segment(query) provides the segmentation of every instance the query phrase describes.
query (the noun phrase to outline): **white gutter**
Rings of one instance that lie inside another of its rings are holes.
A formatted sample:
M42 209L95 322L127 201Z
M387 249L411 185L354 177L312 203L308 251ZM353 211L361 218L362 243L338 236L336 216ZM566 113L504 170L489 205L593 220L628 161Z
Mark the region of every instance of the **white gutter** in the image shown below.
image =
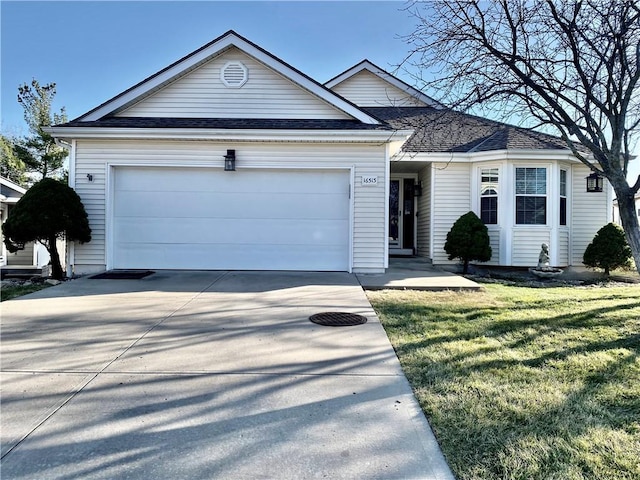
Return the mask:
M490 161L492 162L506 160L528 161L541 160L565 161L573 163L582 163L568 149L544 150L513 150L497 150L482 152L466 152L462 153L438 152L418 152L409 157L405 156L398 160L391 160L400 163L420 162L461 163Z
M70 151L71 147L71 144L68 142L60 138L56 137L54 140L55 144L69 151Z
M58 139L149 139L176 139L193 140L256 141L305 142L334 142L367 143L376 142L385 143L408 138L414 130L380 131L338 130L302 131L257 129L216 129L194 128L121 128L99 127L48 127L42 129Z

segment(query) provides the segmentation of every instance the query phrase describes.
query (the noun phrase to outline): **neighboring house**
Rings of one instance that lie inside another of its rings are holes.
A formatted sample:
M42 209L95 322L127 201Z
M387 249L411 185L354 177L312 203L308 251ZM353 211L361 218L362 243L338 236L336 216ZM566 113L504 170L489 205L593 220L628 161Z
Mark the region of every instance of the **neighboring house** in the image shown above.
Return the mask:
M614 199L613 204L613 220L616 224L622 225L622 221L621 221L617 199ZM635 195L636 213L640 222L640 192Z
M38 242L34 242L27 243L23 249L13 253L8 252L4 243L4 236L0 232L1 253L0 262L0 266L14 267L18 268L29 267L41 267L49 263L50 259L49 255L45 247ZM4 223L8 216L11 209L24 194L26 190L13 182L4 177L0 177L0 198L1 222Z
M611 188L607 186L602 193L585 193L585 179L590 171L574 158L559 139L501 123L453 112L366 60L322 85L243 37L231 31L74 120L49 130L70 149L70 183L83 200L92 227L92 242L69 246L69 264L76 274L111 269L207 269L385 271L390 255L421 255L438 264L450 264L443 249L446 235L457 217L473 209L489 226L493 250L492 265L535 266L541 243L549 243L554 266L580 265L583 252L597 230L611 219ZM225 156L230 164L235 160L235 171L225 171Z

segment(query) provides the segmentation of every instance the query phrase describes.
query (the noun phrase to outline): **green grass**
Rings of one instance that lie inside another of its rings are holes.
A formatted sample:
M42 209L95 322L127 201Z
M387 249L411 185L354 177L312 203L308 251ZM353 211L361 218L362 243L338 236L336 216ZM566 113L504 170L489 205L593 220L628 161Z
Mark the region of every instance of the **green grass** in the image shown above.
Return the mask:
M640 479L640 287L589 288L585 287L529 288L493 284L480 293L390 291L368 292L369 297L385 328L448 461L458 479Z
M21 285L2 287L0 294L0 302L8 300L41 290L52 285L44 283L39 284L33 284L25 286Z

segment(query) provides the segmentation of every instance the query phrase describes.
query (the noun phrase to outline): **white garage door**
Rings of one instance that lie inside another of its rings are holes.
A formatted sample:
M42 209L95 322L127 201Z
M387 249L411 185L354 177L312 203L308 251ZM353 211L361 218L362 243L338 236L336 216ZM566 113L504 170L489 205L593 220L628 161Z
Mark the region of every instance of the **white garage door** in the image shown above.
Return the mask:
M240 170L233 172L202 168L117 167L114 173L114 185L112 269L202 269L347 271L349 266L349 173L345 170Z

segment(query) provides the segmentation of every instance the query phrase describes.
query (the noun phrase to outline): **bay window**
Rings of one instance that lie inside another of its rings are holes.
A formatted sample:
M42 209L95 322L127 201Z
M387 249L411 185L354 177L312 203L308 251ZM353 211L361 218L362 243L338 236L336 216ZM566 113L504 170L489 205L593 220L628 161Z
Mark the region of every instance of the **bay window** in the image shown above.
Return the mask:
M547 221L547 169L536 167L517 167L515 170L516 212L516 225L546 225Z

